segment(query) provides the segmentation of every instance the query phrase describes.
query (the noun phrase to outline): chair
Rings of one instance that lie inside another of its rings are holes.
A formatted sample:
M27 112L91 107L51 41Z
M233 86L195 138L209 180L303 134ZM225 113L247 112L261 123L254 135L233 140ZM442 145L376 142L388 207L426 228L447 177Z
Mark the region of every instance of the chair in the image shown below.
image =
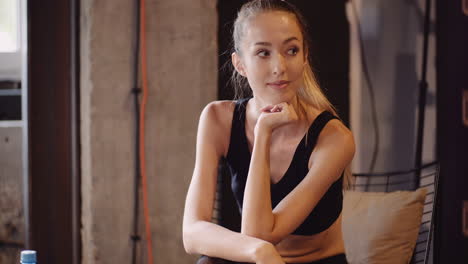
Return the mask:
M353 174L354 178L354 182L351 186L351 190L363 192L376 192L391 193L397 191L413 191L419 188L426 188L427 192L425 197L421 221L419 225L419 231L410 263L412 264L429 263L429 254L433 235L435 211L439 170L439 165L436 161L419 168L405 171L395 172L364 174ZM240 231L240 216L234 198L230 189L230 175L223 160L219 167L217 191L213 217L213 221L231 230L238 232Z
M427 191L424 203L421 221L418 235L410 263L414 264L425 263L429 263L429 255L432 242L437 195L437 189L439 173L439 165L436 161L426 165L419 169L414 169L405 171L367 174L354 174L355 179L354 184L351 185L351 189L355 191L368 192L383 192L388 193L403 190L413 191L419 188L426 188Z

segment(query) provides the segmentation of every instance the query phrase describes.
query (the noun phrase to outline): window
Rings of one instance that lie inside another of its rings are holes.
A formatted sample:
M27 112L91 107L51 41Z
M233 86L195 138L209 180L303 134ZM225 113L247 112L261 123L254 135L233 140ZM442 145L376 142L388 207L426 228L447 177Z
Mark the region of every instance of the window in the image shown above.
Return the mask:
M19 35L20 30L19 23L19 0L0 0L0 53L10 53L17 52L20 46Z

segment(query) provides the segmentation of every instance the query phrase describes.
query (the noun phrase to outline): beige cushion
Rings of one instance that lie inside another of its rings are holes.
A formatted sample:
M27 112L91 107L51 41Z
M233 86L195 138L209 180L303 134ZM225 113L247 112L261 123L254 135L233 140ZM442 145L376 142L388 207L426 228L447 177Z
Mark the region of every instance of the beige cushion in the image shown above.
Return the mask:
M348 263L355 264L362 263L371 264L375 263L382 264L386 263L390 264L409 263L414 249L420 226L426 192L426 189L421 188L415 191L400 191L388 193L345 191L344 197L342 229Z

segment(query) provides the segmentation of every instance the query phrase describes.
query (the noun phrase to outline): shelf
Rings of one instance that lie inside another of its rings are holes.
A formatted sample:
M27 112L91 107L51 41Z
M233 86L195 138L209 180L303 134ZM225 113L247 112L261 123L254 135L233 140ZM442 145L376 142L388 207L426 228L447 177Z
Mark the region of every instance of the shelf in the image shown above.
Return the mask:
M7 127L23 127L23 121L21 120L0 120L0 128Z
M0 89L0 96L21 96L21 89Z

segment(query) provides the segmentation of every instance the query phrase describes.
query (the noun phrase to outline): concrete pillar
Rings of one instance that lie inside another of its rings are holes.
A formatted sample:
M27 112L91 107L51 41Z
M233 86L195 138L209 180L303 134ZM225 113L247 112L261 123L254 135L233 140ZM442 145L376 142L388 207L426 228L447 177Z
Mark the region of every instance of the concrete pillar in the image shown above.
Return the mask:
M196 129L200 112L208 102L216 99L217 89L217 27L216 0L187 1L181 0L166 1L158 0L148 0L146 4L147 49L149 94L146 117L146 158L148 181L149 207L155 263L193 263L195 258L186 254L183 248L181 233L184 200L194 164ZM130 263L133 210L134 162L134 110L131 90L133 81L134 1L117 0L111 1L82 0L81 5L81 149L82 171L82 240L83 263ZM140 243L139 258L146 258L145 239Z
M7 123L15 123L10 121L0 121L0 242L5 243L5 247L0 247L0 263L16 263L21 249L21 245L24 245L24 238L25 234L24 225L23 195L22 158L22 129L21 125L15 126L1 126Z

